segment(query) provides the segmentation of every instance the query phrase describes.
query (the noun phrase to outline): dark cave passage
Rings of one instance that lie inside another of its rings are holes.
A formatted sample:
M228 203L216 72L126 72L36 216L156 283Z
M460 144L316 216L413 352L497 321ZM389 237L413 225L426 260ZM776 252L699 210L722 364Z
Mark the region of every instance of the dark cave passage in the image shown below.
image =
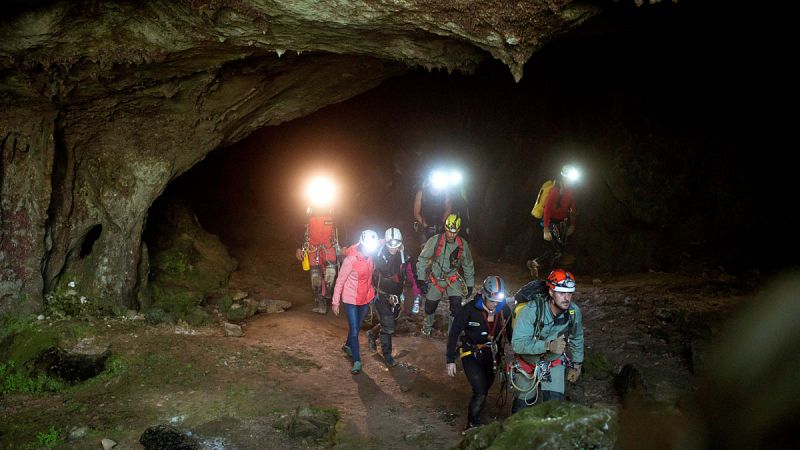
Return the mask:
M187 195L200 223L230 246L276 244L291 246L304 219L303 182L319 170L335 175L342 189L337 207L342 242L353 243L361 229L397 226L410 235L413 196L422 178L438 162L462 169L473 222L470 238L481 256L518 264L547 250L530 212L541 182L556 175L562 164L575 163L586 172L578 193L578 228L572 246L576 255L575 270L585 273L668 271L721 264L729 271L776 268L789 264L793 258L780 243L792 238L782 212L769 208L754 208L766 189L779 198L786 194L781 175L762 177L764 173L783 172L761 155L760 57L754 42L737 35L736 26L744 20L745 11L730 10L730 21L707 21L710 12L697 5L667 4L638 8L620 7L610 11L544 48L528 62L523 80L517 84L500 64L483 65L473 75L415 71L388 81L364 94L279 126L263 128L237 144L216 150L167 189ZM759 178L760 187L753 190L752 179Z

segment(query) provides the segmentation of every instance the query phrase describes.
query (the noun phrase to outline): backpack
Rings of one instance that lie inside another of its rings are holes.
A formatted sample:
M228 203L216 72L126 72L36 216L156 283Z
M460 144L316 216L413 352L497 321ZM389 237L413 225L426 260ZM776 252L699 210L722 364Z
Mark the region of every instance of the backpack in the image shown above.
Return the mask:
M534 206L531 211L532 216L537 219L542 219L544 211L544 206L547 200L548 195L551 190L555 185L555 180L546 180L542 185L539 192Z
M515 328L515 322L517 317L525 306L533 300L537 306L537 317L536 321L537 328L541 328L541 319L542 311L545 305L548 294L548 287L545 281L541 280L533 280L525 285L516 292L514 296L515 304L512 316L512 329ZM536 330L537 333L541 330Z

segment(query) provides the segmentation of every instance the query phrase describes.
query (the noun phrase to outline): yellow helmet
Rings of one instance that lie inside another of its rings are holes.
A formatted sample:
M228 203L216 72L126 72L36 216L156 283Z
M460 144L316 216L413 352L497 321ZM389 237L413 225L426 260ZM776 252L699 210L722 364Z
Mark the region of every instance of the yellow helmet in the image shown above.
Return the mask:
M462 221L460 217L456 214L450 214L446 219L444 224L446 230L455 233L459 231L461 227L461 223Z

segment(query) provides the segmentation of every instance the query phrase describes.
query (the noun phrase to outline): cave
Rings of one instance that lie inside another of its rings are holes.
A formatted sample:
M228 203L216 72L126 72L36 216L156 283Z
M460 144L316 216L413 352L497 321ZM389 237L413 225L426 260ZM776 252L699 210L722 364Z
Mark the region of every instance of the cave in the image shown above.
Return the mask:
M468 237L476 263L476 287L487 274L502 274L515 291L529 278L525 263L550 248L531 212L539 187L569 163L582 168L570 267L593 308L587 328L595 338L593 369L568 399L600 410L543 410L545 414L607 419L603 405L620 399L622 428L617 448L637 448L652 440L635 428L664 427L663 447L681 448L690 434L699 448L714 447L703 439L791 448L794 437L772 432L796 415L796 402L780 403L747 428L735 429L747 413L716 423L715 413L764 406L747 394L733 400L741 386L720 375L705 386L706 345L725 335L719 328L753 295L784 306L796 283L798 238L790 222L792 167L778 149L774 101L789 90L764 49L773 43L760 9L710 2L573 1L531 2L243 2L188 1L131 3L11 2L0 28L0 206L0 314L55 322L52 305L77 302L92 327L120 330L119 377L128 364L143 374L122 384L142 387L144 403L160 395L148 417L168 417L167 426L181 425L187 403L198 408L184 425L199 438L224 435L229 447L362 446L400 442L399 448L440 448L458 443L469 386L459 373L454 384L421 386L445 378L431 369L442 360L414 353L444 349L448 320L437 321L437 340L419 337L419 316L398 327L401 367L383 374L374 360L345 398L362 402L349 406L319 390L347 371L334 357L347 324L341 317L312 315L308 276L295 256L306 219L305 182L315 173L329 173L339 184L334 212L341 244L356 244L361 230L397 227L414 242L412 206L417 189L435 166L460 170L470 213ZM641 414L629 391L703 419L702 432L685 425L683 416ZM438 420L391 440L388 429L421 418L406 412L419 406ZM767 368L798 334L792 330L782 340L770 335L762 363ZM269 376L248 378L236 386L217 370L266 370ZM108 399L109 407L142 431L144 420ZM265 393L267 413L243 402L248 393ZM291 440L265 432L289 420ZM385 405L373 398L387 384L397 385ZM305 348L312 332L322 335L319 353ZM0 435L19 443L20 430L0 427ZM318 407L339 409L343 418L324 409L325 420L314 419ZM614 323L626 329L624 339L612 340ZM362 412L385 407L373 423ZM97 429L112 429L110 423L87 418ZM115 392L114 397L139 399L141 393ZM312 386L295 391L290 376ZM764 336L747 335L753 351ZM784 289L758 290L784 279ZM508 415L491 408L497 425ZM583 446L605 448L606 442L585 441ZM768 324L788 327L787 315ZM463 446L483 440L467 433ZM121 440L134 442L127 423ZM200 401L169 400L174 393ZM333 377L317 382L314 370ZM701 398L711 406L691 408ZM0 396L2 408L15 404ZM224 336L244 337L241 345Z

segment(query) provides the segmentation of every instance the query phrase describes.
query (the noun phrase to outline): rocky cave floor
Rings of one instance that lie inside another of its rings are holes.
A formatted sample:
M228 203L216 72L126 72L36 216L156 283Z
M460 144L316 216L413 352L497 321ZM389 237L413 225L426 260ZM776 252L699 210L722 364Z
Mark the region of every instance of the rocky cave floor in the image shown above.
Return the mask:
M288 245L277 244L231 249L240 264L231 280L230 289L246 291L254 298L291 300L293 307L282 314L258 314L243 323L244 337L225 337L221 325L197 328L171 325L148 326L143 320L101 320L67 325L96 340L110 343L117 370L52 394L32 395L12 394L0 398L0 448L35 448L36 434L55 427L63 433L59 448L99 448L102 437L117 441L116 449L143 449L137 440L150 425L169 424L201 440L203 448L240 449L341 447L346 448L447 448L459 444L470 390L461 368L455 379L445 376L445 334L440 331L431 339L419 334L420 317L405 315L393 343L398 366L387 370L379 353L369 353L363 333L361 339L364 372L353 377L349 372L350 363L340 350L347 328L345 317L312 313L306 278ZM687 274L653 273L625 276L577 274L580 287L576 299L584 314L588 370L567 393L573 401L588 405L619 402L612 379L624 364L632 364L641 374L648 399L673 406L691 386L693 370L703 363L704 350L726 318L748 295L752 286L717 269ZM332 433L289 433L280 425L304 406L338 410L339 420ZM483 261L477 256L478 280L491 273L505 276L511 289L517 289L530 278L524 267ZM497 384L492 388L484 417L486 422L507 418L510 408L510 396L501 408Z

